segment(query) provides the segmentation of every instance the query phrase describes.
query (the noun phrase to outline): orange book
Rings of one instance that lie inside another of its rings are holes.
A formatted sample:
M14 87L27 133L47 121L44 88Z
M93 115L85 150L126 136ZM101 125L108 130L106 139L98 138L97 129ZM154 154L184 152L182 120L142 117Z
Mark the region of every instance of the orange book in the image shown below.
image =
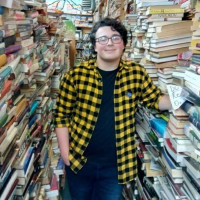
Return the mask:
M3 66L7 63L7 59L6 54L2 54L1 56L0 54L0 68Z

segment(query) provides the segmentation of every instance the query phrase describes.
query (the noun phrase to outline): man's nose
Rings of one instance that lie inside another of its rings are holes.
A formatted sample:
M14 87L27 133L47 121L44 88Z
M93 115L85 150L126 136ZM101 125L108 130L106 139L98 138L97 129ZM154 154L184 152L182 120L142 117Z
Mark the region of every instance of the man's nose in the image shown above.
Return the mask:
M108 42L107 45L112 44L113 44L112 39L113 38L108 38Z

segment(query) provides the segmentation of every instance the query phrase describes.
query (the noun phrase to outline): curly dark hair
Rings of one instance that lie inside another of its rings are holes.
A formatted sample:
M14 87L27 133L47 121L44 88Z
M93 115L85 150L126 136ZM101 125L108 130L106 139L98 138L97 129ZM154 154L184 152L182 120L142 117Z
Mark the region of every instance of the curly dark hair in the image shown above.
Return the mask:
M105 18L101 20L96 23L93 27L91 31L90 38L90 39L92 46L92 51L95 55L96 53L94 49L96 41L96 33L100 27L109 26L116 31L120 34L123 40L124 44L125 47L127 43L127 31L124 25L119 21L115 19L107 18Z

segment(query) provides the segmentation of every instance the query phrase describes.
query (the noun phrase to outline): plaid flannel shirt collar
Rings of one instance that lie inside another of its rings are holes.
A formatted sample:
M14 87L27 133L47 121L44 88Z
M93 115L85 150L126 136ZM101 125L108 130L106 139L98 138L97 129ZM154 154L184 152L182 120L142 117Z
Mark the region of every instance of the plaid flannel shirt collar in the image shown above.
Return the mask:
M96 69L97 67L97 60L96 59L92 59L87 62L89 63L85 63L84 66L85 67L89 69ZM125 69L127 69L128 71L129 66L128 68L127 62L123 61L125 60L120 59L120 63L119 64L120 70Z

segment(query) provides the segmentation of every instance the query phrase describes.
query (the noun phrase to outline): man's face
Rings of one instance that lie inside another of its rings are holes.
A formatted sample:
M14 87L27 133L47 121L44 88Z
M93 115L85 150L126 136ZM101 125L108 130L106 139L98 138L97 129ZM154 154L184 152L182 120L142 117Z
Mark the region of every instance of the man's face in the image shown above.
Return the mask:
M122 54L125 47L123 41L121 37L119 40L120 35L117 31L113 30L112 30L110 26L104 26L106 27L101 27L97 30L96 34L96 38L97 40L95 46L95 50L97 53L97 59L110 62L111 61L119 60ZM108 43L106 44L105 40L103 43L105 44L102 44L102 36L104 41L105 38L104 37L110 38L112 37L114 39L110 39L106 42ZM117 37L114 37L115 36Z

